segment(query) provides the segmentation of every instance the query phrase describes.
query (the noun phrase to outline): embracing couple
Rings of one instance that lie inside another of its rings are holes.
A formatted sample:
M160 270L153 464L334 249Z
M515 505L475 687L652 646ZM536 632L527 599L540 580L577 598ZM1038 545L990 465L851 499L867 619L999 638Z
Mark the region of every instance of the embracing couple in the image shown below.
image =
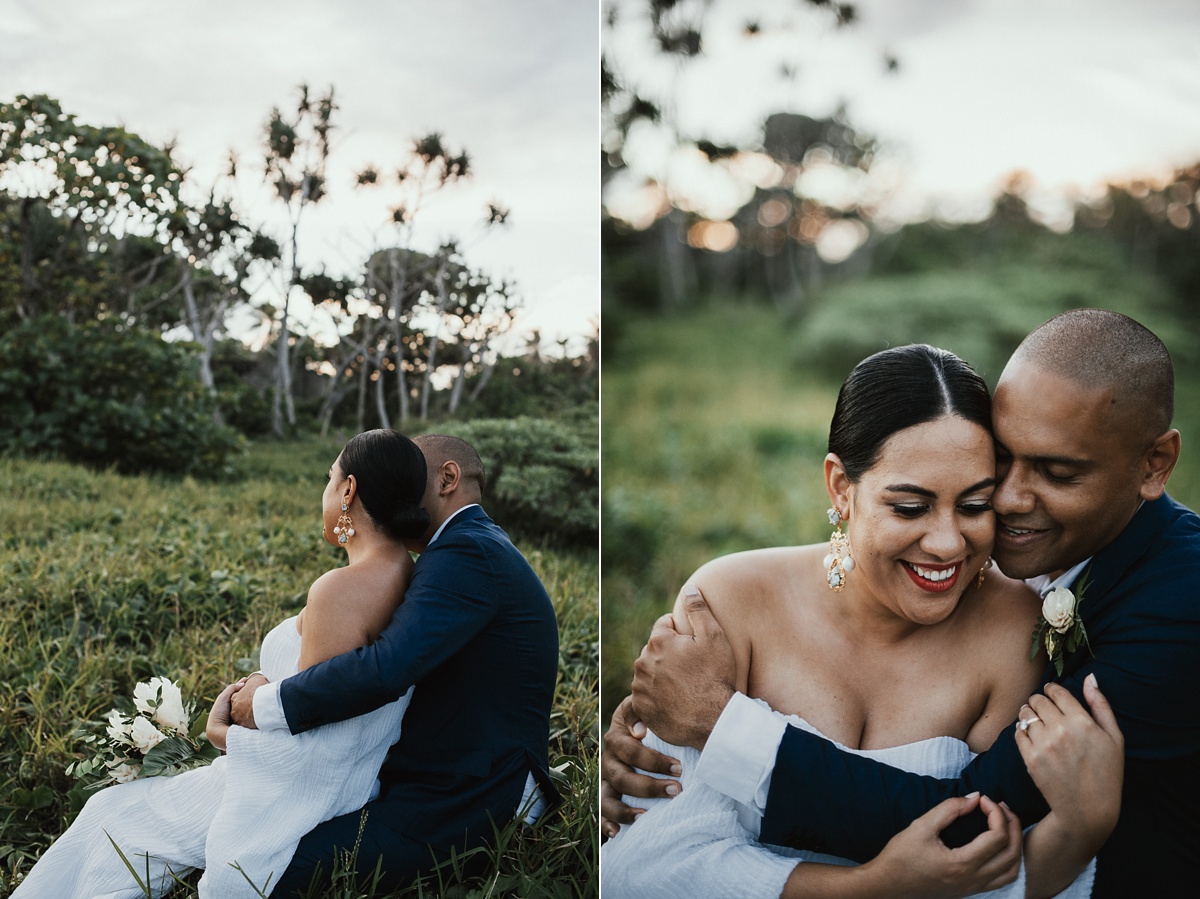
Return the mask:
M635 667L632 698L620 704L605 739L602 872L604 898L971 896L1194 896L1200 871L1200 518L1164 493L1181 446L1173 427L1174 375L1168 351L1150 331L1125 316L1102 310L1073 310L1045 323L1022 342L999 379L993 399L974 371L952 354L920 345L887 350L859 363L839 392L824 469L833 533L830 544L744 552L705 564L684 586L673 615L660 619Z
M332 464L322 499L323 538L346 552L348 564L325 573L312 584L304 610L273 628L261 645L262 672L225 688L209 715L208 736L225 753L207 768L113 785L93 795L68 831L50 847L13 895L22 899L125 897L161 896L193 869L206 869L198 884L200 897L292 897L322 883L351 855L357 874L387 890L402 887L451 856L481 845L512 818L531 820L559 801L547 769L549 718L557 674L557 627L550 599L530 565L480 506L486 476L478 454L464 440L444 435L407 436L379 429L353 437Z

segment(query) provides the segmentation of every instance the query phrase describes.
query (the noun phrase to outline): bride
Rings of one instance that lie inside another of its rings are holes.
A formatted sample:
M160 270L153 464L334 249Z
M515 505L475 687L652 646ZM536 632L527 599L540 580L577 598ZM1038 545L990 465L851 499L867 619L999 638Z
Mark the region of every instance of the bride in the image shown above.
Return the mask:
M208 766L170 777L150 777L108 787L93 795L67 831L48 849L13 894L14 899L58 899L65 896L116 899L163 895L191 870L205 868L197 888L204 899L265 896L285 870L301 837L322 821L360 809L378 791L377 774L389 747L397 740L409 695L369 714L295 735L244 729L229 722L230 699L241 683L225 687L210 712L207 735L225 754ZM420 504L426 485L426 464L420 449L408 438L391 430L374 430L350 439L330 469L321 504L324 540L346 551L348 565L325 572L311 586L301 613L280 623L262 640L262 670L272 682L376 639L403 598L414 565L403 540L423 537L430 521Z
M701 592L732 643L740 691L792 717L790 722L899 768L939 777L957 776L975 754L987 749L1039 685L1046 657L1030 658L1031 628L1041 605L1034 591L987 568L996 526L989 501L996 482L989 393L983 381L957 356L928 346L905 346L878 353L858 364L841 389L831 426L825 476L834 531L830 544L748 551L717 559L700 568L685 586L673 620L680 631L690 634L682 604L686 596ZM1123 759L1119 750L1103 754L1102 789L1080 795L1099 795L1088 832L1075 832L1052 813L1025 835L1022 860L1019 824L1011 812L983 797L951 800L914 822L872 861L857 868L844 859L758 843L755 815L695 778L700 751L668 745L649 733L645 744L681 760L683 793L673 800L625 800L649 809L602 847L602 887L605 898L714 899L718 897L963 895L1008 886L998 896L1052 895L1068 883L1067 896L1090 896L1095 854L1117 820ZM977 803L988 814L991 831L983 837L1006 847L970 872L956 870L935 834ZM1065 712L1075 700L1054 691L1050 698ZM917 863L934 859L932 872Z

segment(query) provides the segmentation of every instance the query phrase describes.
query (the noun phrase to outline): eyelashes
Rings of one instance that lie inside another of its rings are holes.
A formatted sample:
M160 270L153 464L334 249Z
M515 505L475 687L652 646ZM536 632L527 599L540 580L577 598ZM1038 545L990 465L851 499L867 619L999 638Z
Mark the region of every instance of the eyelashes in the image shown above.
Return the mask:
M930 511L930 506L926 504L897 503L892 505L893 512L908 520L917 518ZM962 504L957 507L961 513L973 517L991 512L993 508L990 502L971 502Z

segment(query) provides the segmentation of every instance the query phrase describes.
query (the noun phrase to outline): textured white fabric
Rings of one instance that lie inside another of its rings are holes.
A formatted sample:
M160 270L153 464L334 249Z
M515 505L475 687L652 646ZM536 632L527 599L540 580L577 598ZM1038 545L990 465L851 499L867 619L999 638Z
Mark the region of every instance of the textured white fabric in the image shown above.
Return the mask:
M198 886L202 899L238 899L258 896L247 878L267 892L285 870L301 837L322 821L357 810L378 793L377 773L389 748L396 740L411 691L403 698L369 714L295 735L230 728L227 754L208 767L166 778L150 778L105 788L92 797L71 827L52 845L13 895L13 899L135 899L145 896L111 844L114 840L157 897L173 886L172 872L181 877L197 868L207 868ZM292 617L278 626L265 637L260 657L264 673L274 682L296 673L301 641Z
M604 899L772 899L779 896L793 867L804 860L850 866L847 860L811 852L759 844L739 819L739 804L694 778L701 754L694 749L666 744L651 733L642 742L679 759L683 768L681 795L672 799L625 798L626 802L649 810L601 848L601 886ZM874 750L842 749L876 759L903 770L944 778L955 777L974 756L965 743L955 738L942 736L898 747ZM1061 895L1062 899L1085 899L1091 895L1095 862ZM982 895L996 899L1024 899L1024 866L1017 881L1005 888ZM809 723L796 716L786 716L789 723L818 734Z

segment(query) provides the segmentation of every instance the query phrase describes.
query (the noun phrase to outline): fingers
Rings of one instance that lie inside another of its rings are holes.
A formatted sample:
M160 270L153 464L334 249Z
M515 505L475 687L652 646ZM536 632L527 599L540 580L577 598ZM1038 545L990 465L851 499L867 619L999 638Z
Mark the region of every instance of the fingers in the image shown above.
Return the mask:
M624 803L620 792L607 783L602 782L600 791L601 821L602 832L608 837L615 836L619 829L621 824L631 823L645 810L640 808L632 807Z
M1019 873L1022 844L1022 834L1019 820L1004 803L997 803L986 797L980 797L980 808L988 817L988 832L980 837L993 837L994 841L983 841L979 847L983 853L994 847L994 853L979 865L980 876L987 878L987 890L995 889L1015 880Z
M975 792L964 797L953 797L942 802L935 806L919 818L913 823L918 823L932 833L939 833L958 818L976 809L979 804L979 793Z
M1101 693L1094 672L1085 679L1084 688L1084 695L1096 723L1113 739L1123 746L1123 737L1112 709L1106 697Z
M678 634L671 613L666 613L658 618L652 627L649 642L665 639Z
M690 583L683 588L682 594L684 607L688 621L698 638L714 638L722 635L722 629L710 609L698 587Z

